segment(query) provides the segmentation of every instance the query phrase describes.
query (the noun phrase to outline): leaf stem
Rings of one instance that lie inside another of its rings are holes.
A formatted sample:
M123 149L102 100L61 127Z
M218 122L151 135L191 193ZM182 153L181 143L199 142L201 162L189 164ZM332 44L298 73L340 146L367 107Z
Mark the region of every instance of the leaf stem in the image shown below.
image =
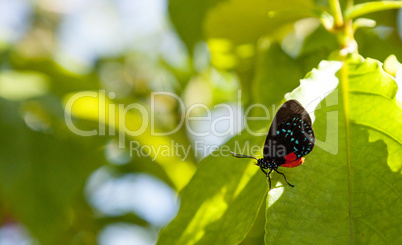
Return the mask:
M337 29L342 27L344 23L343 18L343 17L339 1L337 0L329 0L329 5L333 15L334 19L334 29Z
M339 45L340 43L341 57L347 54L352 53L357 51L357 47L356 43L354 39L354 33L353 28L352 21L346 21L345 23L343 16L339 0L329 0L330 9L334 20L332 28L331 27L332 32L336 34L338 39ZM353 1L348 1L347 6L350 7L353 3Z

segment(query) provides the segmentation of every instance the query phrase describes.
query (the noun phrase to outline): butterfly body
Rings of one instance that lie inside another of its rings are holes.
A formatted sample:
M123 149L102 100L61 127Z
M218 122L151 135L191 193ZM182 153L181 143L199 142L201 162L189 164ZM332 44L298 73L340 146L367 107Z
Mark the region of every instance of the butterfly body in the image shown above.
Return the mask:
M305 161L304 156L311 152L315 143L315 138L311 120L309 114L300 103L295 100L289 100L280 107L272 123L265 142L263 153L263 158L258 159L250 156L233 153L233 156L241 158L253 158L257 160L256 164L266 175L269 179L270 189L271 189L270 173L274 171L284 176L285 179L288 184L293 187L287 180L284 174L277 171L278 167L288 167L290 168L299 166ZM264 170L269 169L268 173Z

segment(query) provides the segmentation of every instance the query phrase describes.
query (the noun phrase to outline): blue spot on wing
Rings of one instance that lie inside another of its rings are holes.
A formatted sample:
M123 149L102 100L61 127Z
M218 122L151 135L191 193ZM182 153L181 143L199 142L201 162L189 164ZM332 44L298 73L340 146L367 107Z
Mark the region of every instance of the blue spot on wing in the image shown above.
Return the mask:
M299 158L309 153L314 145L314 140L313 131L310 124L297 116L295 116L283 121L278 124L278 128L276 132L277 134L277 144L280 145L285 146L286 152L288 154L292 152Z

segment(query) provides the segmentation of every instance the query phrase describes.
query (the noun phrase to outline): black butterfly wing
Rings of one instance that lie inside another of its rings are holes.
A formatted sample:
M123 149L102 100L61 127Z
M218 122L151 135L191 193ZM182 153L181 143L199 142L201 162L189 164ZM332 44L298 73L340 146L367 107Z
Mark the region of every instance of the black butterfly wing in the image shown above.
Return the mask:
M310 116L301 104L295 100L289 100L283 104L276 114L276 115L272 123L265 142L264 149L264 159L268 160L274 158L284 158L293 152L294 154L291 159L288 156L287 160L292 159L290 160L298 159L312 151L315 143L315 137Z
M277 126L282 122L287 120L295 115L300 115L301 118L307 123L311 125L312 123L311 119L308 113L305 109L298 101L294 100L289 100L284 103L277 112L271 125L268 135L275 135L276 127Z

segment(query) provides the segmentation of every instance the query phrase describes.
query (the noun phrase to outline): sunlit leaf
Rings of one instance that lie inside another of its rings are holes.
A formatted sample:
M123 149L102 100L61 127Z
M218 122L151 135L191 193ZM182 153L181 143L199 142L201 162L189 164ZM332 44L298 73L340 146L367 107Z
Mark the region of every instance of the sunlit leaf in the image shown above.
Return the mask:
M290 243L296 240L307 243L378 243L397 242L399 230L395 228L399 221L393 217L401 216L402 204L399 200L402 180L401 174L402 132L402 109L395 101L396 85L391 76L384 72L378 62L369 59L363 60L359 57L353 57L346 62L347 75L342 77L349 86L348 93L342 93L344 86L328 95L317 111L314 129L318 140L336 150L331 152L318 145L310 155L306 157L306 164L287 173L287 177L293 180L297 190L285 188L280 198L275 195L277 191L269 193L266 210L267 219L265 240L269 244L277 244ZM314 72L304 83L315 83ZM329 133L338 135L337 138L329 140L324 137ZM303 91L297 90L293 96L298 96ZM331 128L329 121L339 126ZM348 98L349 103L345 104L345 94ZM346 74L344 69L339 74Z
M251 139L249 146L258 145L263 141L263 137L253 137L245 131L242 135L234 138L221 148L221 152L217 151L202 161L190 183L185 187L181 193L182 200L180 210L178 215L161 233L157 244L186 244L190 243L209 244L213 243L226 244L236 244L243 240L247 233L251 228L267 191L266 186L265 176L259 172L257 167L251 165L249 160L233 158L229 153L229 150L235 150L244 149L238 142L244 142L247 138Z
M49 89L48 78L43 74L36 72L21 72L8 71L0 73L0 96L7 99L12 100L22 100L40 96L46 94Z
M391 55L387 57L387 58L384 62L384 70L391 75L395 77L398 71L399 67L401 67L401 63L399 63L399 62L395 55Z

